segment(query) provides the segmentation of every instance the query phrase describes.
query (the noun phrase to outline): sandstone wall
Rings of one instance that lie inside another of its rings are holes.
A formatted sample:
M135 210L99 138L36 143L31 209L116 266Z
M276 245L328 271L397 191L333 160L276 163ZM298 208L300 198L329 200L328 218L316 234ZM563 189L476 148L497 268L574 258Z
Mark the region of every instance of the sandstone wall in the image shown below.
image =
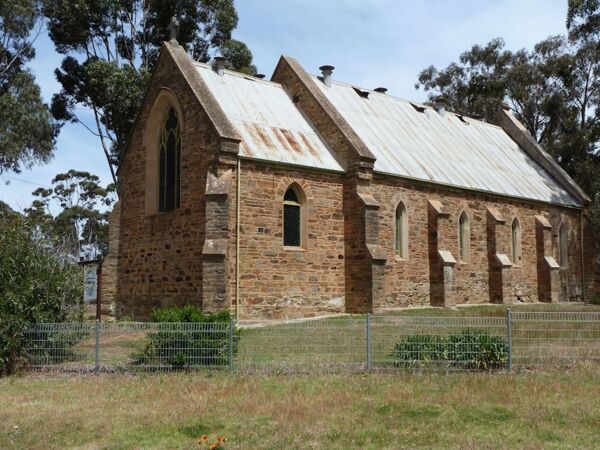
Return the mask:
M119 191L122 211L121 222L117 315L138 318L147 317L154 308L167 305L202 304L202 252L205 236L205 190L208 166L219 145L218 137L183 76L174 66L173 62L167 53L156 69L143 107L139 112L129 146L120 169ZM181 149L181 171L180 208L170 211L148 214L146 192L146 160L150 152L157 149L144 147L144 134L153 132L146 127L154 101L164 88L175 94L183 114L183 127Z
M538 257L536 245L536 215L545 215L552 226L552 245L554 257L558 260L558 228L562 220L567 224L569 232L568 268L560 270L561 292L560 301L581 301L581 256L579 218L579 211L571 209L490 197L478 194L415 185L409 182L376 176L374 193L380 204L380 239L387 252L385 302L375 309L384 310L405 306L430 305L430 284L432 273L430 257L434 249L430 247L428 216L428 202L433 199L442 203L449 213L440 229L439 247L449 249L457 261L455 265L456 291L452 303L459 304L481 303L494 301L494 291L490 289L492 268L496 262L492 259L495 253L505 254L512 260L511 225L515 216L520 221L522 235L522 260L513 265L510 271L511 279L510 296L503 301L516 302L539 302L538 283ZM395 257L395 209L400 201L404 202L408 212L409 230L409 257L404 260ZM467 262L458 262L458 225L460 214L464 211L468 214L470 229L469 258ZM495 249L490 248L488 225L490 219L488 208L495 208L506 221L499 227Z
M116 203L113 208L108 217L109 225L108 242L108 252L102 264L101 285L101 312L102 318L107 317L114 317L116 312L117 285L118 279L118 262L119 248L120 226L120 204Z
M241 175L240 282L241 318L283 318L306 317L344 311L344 226L342 177L334 173L317 172L291 168L280 168L243 160ZM306 195L307 233L306 245L301 250L284 248L282 231L283 219L283 195L292 182L298 184ZM235 290L235 257L230 259L231 291ZM231 247L235 247L235 239L230 239Z

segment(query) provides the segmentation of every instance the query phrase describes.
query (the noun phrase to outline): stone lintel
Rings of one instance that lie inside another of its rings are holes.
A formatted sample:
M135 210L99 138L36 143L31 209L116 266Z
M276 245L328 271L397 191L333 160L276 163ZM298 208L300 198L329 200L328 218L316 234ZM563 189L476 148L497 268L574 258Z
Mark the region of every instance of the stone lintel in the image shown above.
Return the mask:
M366 246L368 250L370 256L373 261L385 262L387 259L386 251L385 250L381 245L373 244L366 244Z
M453 266L455 265L457 261L456 260L450 251L446 250L438 250L438 254L443 266Z
M501 214L495 207L487 207L487 210L489 214L492 218L497 224L506 224L506 220Z
M430 199L431 200L428 200L429 205L438 216L447 217L449 217L450 213L448 209L438 200L434 200Z
M549 221L548 218L542 215L535 215L536 222L540 224L542 228L547 229L552 229L552 226Z
M500 267L505 268L509 268L513 265L509 258L506 254L496 254L495 256L496 260Z
M219 196L228 195L231 191L232 176L232 172L233 171L229 170L224 172L221 176L217 176L209 172L208 171L207 178L205 194L207 196Z
M212 256L225 257L227 252L228 243L228 239L206 239L204 243L202 254L204 256Z
M551 271L560 269L560 266L554 258L555 257L549 256L545 256L544 259L547 266Z
M366 208L373 209L377 209L380 207L379 203L374 197L372 194L358 192L357 194L361 201L362 201Z

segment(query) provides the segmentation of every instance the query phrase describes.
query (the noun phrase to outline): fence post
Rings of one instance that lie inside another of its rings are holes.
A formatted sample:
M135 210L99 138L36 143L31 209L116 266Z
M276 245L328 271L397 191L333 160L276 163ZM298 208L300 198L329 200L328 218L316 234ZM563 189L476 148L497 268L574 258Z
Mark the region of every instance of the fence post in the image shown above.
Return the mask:
M510 372L512 369L512 313L511 309L507 309L507 313L506 317L507 323L507 332L508 352L508 371Z
M371 314L367 312L366 319L366 343L367 347L366 350L367 354L366 355L367 359L366 364L367 371L371 371L372 366L371 355Z
M97 374L99 370L100 356L100 320L96 318L95 331L95 371Z
M230 317L229 324L229 334L228 355L228 367L230 371L233 371L233 329L234 325L233 318Z

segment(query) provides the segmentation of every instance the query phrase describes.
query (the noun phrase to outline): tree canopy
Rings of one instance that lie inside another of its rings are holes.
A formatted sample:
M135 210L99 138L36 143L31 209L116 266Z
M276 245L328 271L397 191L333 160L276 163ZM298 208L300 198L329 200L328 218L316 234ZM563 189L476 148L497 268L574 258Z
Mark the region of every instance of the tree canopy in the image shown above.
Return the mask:
M39 0L2 0L0 4L0 173L7 170L18 172L37 163L45 163L50 160L54 148L55 130L49 108L43 103L39 88L32 73L25 66L35 55L32 42L41 30Z
M178 41L196 61L208 62L218 50L229 59L232 69L254 74L256 70L252 63L252 54L244 43L232 39L231 34L237 25L238 17L232 0L180 0L176 2L168 0L137 0L124 2L119 0L46 0L44 13L48 21L49 34L58 52L66 55L55 75L62 86L61 92L55 95L52 102L52 115L61 122L80 122L98 137L115 181L115 169L127 142L130 131L149 79L149 75L156 61L163 42L169 39L169 23L175 15L179 21ZM94 124L86 124L80 113L80 106L92 112Z
M36 198L30 207L26 209L25 213L31 224L36 226L38 234L54 245L61 248L76 261L82 256L94 258L100 254L106 254L108 249L108 214L102 207L110 207L114 200L114 194L115 188L113 184L103 188L97 176L84 171L70 170L56 175L52 181L52 188L38 188L32 193ZM57 205L61 209L53 215L51 210L53 205Z
M506 102L535 138L593 199L592 214L600 230L600 99L600 0L569 0L566 35L551 36L535 45L532 50L523 49L516 51L507 50L502 39L495 39L484 45L476 45L459 56L459 60L442 69L431 66L423 70L418 77L417 88L422 88L428 93L429 101L434 102L440 96L445 97L454 112L471 116L479 116L492 122L501 104Z

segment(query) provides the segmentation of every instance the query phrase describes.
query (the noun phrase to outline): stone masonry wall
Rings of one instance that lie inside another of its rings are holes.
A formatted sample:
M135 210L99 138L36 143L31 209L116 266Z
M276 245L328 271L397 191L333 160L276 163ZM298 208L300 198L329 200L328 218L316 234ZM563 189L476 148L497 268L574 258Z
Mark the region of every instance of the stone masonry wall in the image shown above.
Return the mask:
M343 178L337 174L289 168L281 168L243 160L241 164L240 292L242 319L267 318L274 319L304 317L344 312L344 243ZM291 183L297 183L303 191L307 201L303 213L307 214L307 240L304 249L294 250L284 248L282 231L283 217L283 195ZM235 290L235 257L230 259L231 291ZM231 238L230 245L235 248L235 239Z
M101 317L115 317L117 291L118 273L119 240L120 230L120 204L116 203L113 208L108 217L109 224L108 243L108 252L102 264L101 285Z
M156 69L143 107L139 112L130 144L120 168L119 194L122 206L117 304L117 315L135 318L146 318L154 308L167 305L202 304L202 252L205 234L205 206L204 193L210 156L216 152L219 146L218 137L190 88L167 53ZM181 170L180 209L149 215L146 210L145 182L147 153L156 149L144 148L144 135L154 99L164 87L174 93L184 114L181 150Z
M541 214L547 216L553 227L553 235L557 235L561 220L567 222L569 233L568 269L561 269L562 291L560 301L581 301L581 257L579 223L579 211L547 205L497 199L479 194L421 186L405 181L376 176L374 182L377 186L375 196L380 204L380 233L381 245L387 250L385 304L380 307L380 311L408 306L424 306L430 304L430 268L428 238L428 200L439 200L450 213L446 226L440 230L442 245L450 250L457 262L455 266L456 304L486 303L490 301L487 216L489 207L496 208L506 221L498 242L496 252L507 254L512 261L511 224L516 216L520 221L522 233L522 261L511 268L512 280L512 291L511 302L538 302L537 273L536 231L535 215ZM404 201L408 214L409 230L408 259L402 260L395 256L395 209L400 201ZM458 262L458 220L463 210L468 214L470 227L470 253L468 262ZM553 245L556 253L557 236Z

